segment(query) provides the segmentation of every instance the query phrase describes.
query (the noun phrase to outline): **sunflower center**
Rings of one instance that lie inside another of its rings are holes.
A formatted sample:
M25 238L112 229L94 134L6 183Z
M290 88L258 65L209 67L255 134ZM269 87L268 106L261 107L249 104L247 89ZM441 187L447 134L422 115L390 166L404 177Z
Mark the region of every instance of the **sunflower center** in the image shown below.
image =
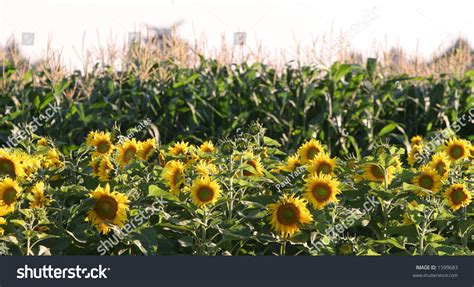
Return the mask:
M434 181L432 177L429 175L421 175L419 179L419 185L424 188L427 189L432 189L434 185Z
M313 187L312 192L313 196L320 202L323 202L329 199L331 195L331 191L330 187L324 184L318 184Z
M377 165L371 165L371 172L374 177L379 179L383 179L385 176L384 170L380 167Z
M458 145L455 145L450 148L449 152L452 158L457 159L458 159L464 156L464 149L463 147Z
M214 195L214 191L211 188L207 187L200 187L197 192L197 196L199 200L203 202L207 202L211 200L212 199Z
M310 160L312 159L320 152L318 148L314 147L310 147L307 152L307 156Z
M136 153L136 149L135 147L131 147L127 149L126 149L124 153L124 160L127 162L133 159Z
M331 165L325 162L324 162L320 164L317 169L317 173L321 173L321 172L325 174L330 174L332 170Z
M457 188L451 193L450 197L454 204L456 204L456 205L461 203L465 201L463 200L466 200L467 196L462 188Z
M118 209L118 205L117 201L113 198L109 196L103 196L97 200L95 207L95 212L97 213L98 217L102 219L106 219L110 220L114 219L117 213Z
M12 175L14 172L14 163L10 160L5 158L1 158L3 159L0 159L0 172L1 174L5 174Z
M10 188L6 190L3 195L3 200L5 203L5 204L9 205L15 202L17 194L16 190L12 188Z
M441 161L437 163L435 167L436 170L439 175L444 175L444 174L446 171L446 165L442 162Z
M277 215L279 223L285 225L292 225L296 224L299 220L299 215L300 213L298 208L292 204L290 203L286 203L288 204L283 205L278 208Z
M106 153L108 152L110 148L110 144L106 141L102 141L97 144L97 151L100 153Z

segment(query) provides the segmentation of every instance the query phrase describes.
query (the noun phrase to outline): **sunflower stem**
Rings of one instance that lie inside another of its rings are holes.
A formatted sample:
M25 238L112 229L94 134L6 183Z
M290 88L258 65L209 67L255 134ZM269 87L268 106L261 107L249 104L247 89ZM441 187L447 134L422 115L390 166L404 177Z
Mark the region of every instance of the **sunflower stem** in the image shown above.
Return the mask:
M286 242L287 242L285 238L280 246L280 256L285 256L286 254Z

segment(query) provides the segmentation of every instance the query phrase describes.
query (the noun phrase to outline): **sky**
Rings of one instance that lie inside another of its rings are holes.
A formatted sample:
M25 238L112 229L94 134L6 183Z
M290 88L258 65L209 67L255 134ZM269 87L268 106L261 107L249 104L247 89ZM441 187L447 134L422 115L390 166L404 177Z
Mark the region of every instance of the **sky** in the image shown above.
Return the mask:
M309 48L314 43L322 43L322 38L326 38L326 53L331 54L339 49L343 39L350 44L351 48L368 56L377 48L386 49L396 46L402 47L406 52L427 57L449 46L459 35L474 43L474 18L472 14L474 2L466 0L436 1L405 0L393 1L349 0L313 1L296 0L264 1L205 1L201 0L189 1L174 0L156 1L106 0L84 1L68 0L58 1L22 1L0 0L0 45L12 37L21 43L23 36L25 41L21 48L24 54L34 60L44 56L48 46L61 53L65 64L72 67L80 66L85 50L96 51L111 41L119 45L127 42L130 34L140 31L145 34L146 26L165 27L181 21L178 31L181 37L192 43L197 39L206 39L207 49L219 49L223 40L228 45L233 45L235 35L246 34L245 44L241 48L247 51L254 51L260 44L269 54L278 55L283 52L291 58L298 46L302 49Z

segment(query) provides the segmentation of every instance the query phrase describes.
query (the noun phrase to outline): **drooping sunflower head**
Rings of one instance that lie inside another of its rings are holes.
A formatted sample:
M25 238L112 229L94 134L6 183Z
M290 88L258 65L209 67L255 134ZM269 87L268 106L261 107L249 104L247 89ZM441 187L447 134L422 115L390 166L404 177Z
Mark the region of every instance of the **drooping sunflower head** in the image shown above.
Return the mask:
M207 154L211 154L215 152L215 148L212 142L213 141L206 141L202 143L199 149L200 149L200 151Z
M288 156L287 160L286 165L281 168L281 169L286 171L289 172L293 172L301 165L300 162L298 154L295 154L291 156Z
M214 164L210 162L208 162L204 160L200 160L195 166L195 168L196 172L203 176L207 176L217 174L219 170L218 171L218 167Z
M323 147L319 141L314 139L311 139L303 144L303 145L299 147L298 152L299 157L302 164L306 164L311 160L315 158L315 156L324 151Z
M336 166L336 162L335 158L331 158L327 153L322 152L317 155L311 160L309 161L308 166L308 170L310 173L314 173L318 174L320 173L330 175L334 175L334 170Z
M421 145L423 142L423 138L419 135L415 135L417 136L413 136L410 141L412 146L419 145Z
M252 153L250 152L246 152L248 153L245 153L242 159L245 164L247 169L244 169L242 173L245 176L262 176L264 175L263 168L260 157L256 156Z
M0 182L0 216L6 215L14 211L17 200L19 198L21 190L17 182L10 178L6 178Z
M221 188L217 181L212 180L208 177L203 177L195 179L191 188L191 194L194 204L200 207L208 205L214 205L217 201L220 196Z
M18 177L22 177L25 175L24 172L23 166L19 158L13 154L7 152L0 149L0 176Z
M141 142L138 145L138 155L141 160L145 161L149 159L156 151L157 149L156 140L154 139L148 139L148 140Z
M176 194L174 195L179 195L180 192L185 185L185 176L184 172L185 168L183 163L180 161L175 160L171 160L166 164L165 168L164 177L170 189L171 193Z
M89 211L87 216L86 221L90 221L92 225L96 227L97 230L103 234L107 234L111 231L109 225L115 225L122 228L127 220L127 210L129 206L129 200L127 196L116 191L110 192L110 186L107 184L104 188L99 186L95 190L91 191L90 196L91 198L95 199L94 207Z
M101 157L98 157L91 160L88 165L92 168L92 174L94 177L98 177L99 175L99 171L100 163L102 159Z
M465 184L460 183L456 183L452 185L446 190L446 191L444 195L447 200L448 204L452 210L457 210L462 207L468 206L471 202L472 201L472 197L471 193L467 188Z
M180 142L178 142L173 146L168 147L168 151L173 155L176 156L180 156L180 155L184 156L188 153L189 143L182 141Z
M280 236L284 238L290 237L296 233L299 232L302 225L311 223L313 219L311 214L306 206L307 205L306 201L293 195L284 194L278 202L270 204L267 207L269 214L269 220L273 230Z
M54 148L55 149L49 149L45 156L43 158L42 163L42 167L46 169L59 168L63 167L64 165L63 161L61 160L61 156L58 150Z
M107 155L111 154L114 149L114 146L111 140L111 136L110 133L100 132L94 132L94 131L89 133L86 140L87 144L96 148L93 154L93 157Z
M337 195L340 194L339 183L337 179L333 178L329 175L323 174L322 173L318 174L313 173L310 177L306 179L304 197L312 204L314 208L318 209L322 209L327 205L331 203L338 203Z
M47 197L44 194L45 189L45 185L43 181L36 183L31 190L32 196L30 199L30 208L42 208L50 205L51 200Z
M136 157L138 149L138 144L135 139L130 139L121 144L118 148L118 152L117 161L120 166L124 167L134 161Z
M98 167L98 176L100 181L108 181L110 176L110 174L113 170L114 168L109 156L103 156L105 157L101 157L100 160Z
M448 176L450 169L450 162L449 158L445 152L437 152L437 153L433 155L431 162L428 165L432 168L441 176L442 180L446 180Z
M456 138L452 138L446 142L445 148L444 148L446 153L452 161L456 161L460 159L467 159L470 154L471 144L466 140Z
M390 166L385 170L379 165L374 163L368 163L364 165L363 170L364 168L364 173L362 174L362 178L369 181L376 182L385 183L385 179L387 179L387 184L391 183L393 179L393 175L396 169L394 166ZM385 172L387 173L387 178L385 178Z
M401 172L403 169L403 165L400 159L400 156L393 156L389 161L389 165L393 167L394 168L394 172L397 173Z
M421 145L414 145L409 152L407 160L410 166L412 166L419 162L422 157L423 153L423 146Z
M431 167L427 165L421 167L419 174L413 179L413 184L422 188L430 191L436 193L438 190L441 184L441 178L438 174L436 170ZM421 196L425 193L420 193Z

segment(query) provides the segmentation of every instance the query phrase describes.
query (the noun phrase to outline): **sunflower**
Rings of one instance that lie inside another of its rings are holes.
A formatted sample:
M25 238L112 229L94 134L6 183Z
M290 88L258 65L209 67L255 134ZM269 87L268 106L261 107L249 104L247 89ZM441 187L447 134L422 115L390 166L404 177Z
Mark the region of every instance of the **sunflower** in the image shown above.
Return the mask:
M302 164L306 164L315 157L319 153L324 151L323 147L319 141L314 139L310 139L312 140L306 142L301 146L299 148L297 152L298 152L299 157Z
M107 181L109 180L109 176L113 168L112 162L110 160L109 156L105 156L101 158L98 167L98 176L101 181Z
M441 178L438 174L436 170L431 167L427 165L421 167L420 172L413 180L413 184L422 188L432 191L433 193L437 192L441 184ZM425 193L420 193L421 196Z
M221 192L221 188L217 181L212 180L208 177L203 177L195 179L191 188L191 193L192 199L195 204L200 207L207 205L214 205L219 197Z
M98 132L94 132L94 131L89 133L86 140L87 144L96 148L92 156L95 157L99 156L108 155L113 152L114 146L111 140L111 136L110 133Z
M188 153L189 144L187 142L181 141L182 142L178 142L172 147L168 147L168 151L174 156L185 155Z
M322 152L317 155L311 160L309 161L308 166L308 170L310 173L314 173L318 174L321 173L330 175L334 175L334 169L336 166L336 162L335 158L331 158L327 153Z
M364 165L364 173L362 174L362 178L369 181L376 182L385 183L385 172L383 168L378 165L374 163L368 163ZM391 183L393 179L393 175L396 170L397 169L393 166L389 166L386 170L387 174L387 184Z
M44 195L45 186L44 182L39 182L35 184L31 190L32 194L32 196L30 200L30 208L40 208L45 207L50 205L51 200Z
M164 150L161 150L160 149L159 154L158 158L161 166L164 167L166 164L166 159Z
M337 203L338 199L335 197L342 191L338 188L339 184L338 180L328 175L320 173L319 175L314 173L306 180L304 197L310 202L311 202L314 208L319 209L324 208L327 204L332 203Z
M423 146L421 145L414 145L409 152L407 160L410 166L412 166L416 163L419 162L423 154Z
M287 159L287 164L280 169L287 171L288 172L294 172L300 165L299 157L296 153L295 155L289 156Z
M205 142L201 144L200 148L199 148L201 152L209 154L211 154L215 152L215 148L212 142L210 141L205 141Z
M13 154L8 153L0 149L0 175L6 175L10 177L22 177L26 174L24 174L24 170L19 158Z
M218 168L215 164L208 162L204 160L200 160L196 166L195 167L196 172L203 176L208 176L211 174L217 174L218 172Z
M401 161L399 156L395 156L391 158L389 162L390 166L392 166L394 168L394 172L397 173L401 172L403 169L403 165Z
M141 160L145 161L149 159L157 149L156 144L156 140L154 139L149 139L147 140L139 143L138 148L138 155Z
M415 135L417 136L413 136L410 141L412 145L413 146L417 145L421 145L423 142L423 138L419 135Z
M129 206L129 200L127 196L116 191L110 192L110 187L108 184L103 188L99 186L91 192L90 197L95 199L95 205L88 213L86 220L91 222L93 226L95 226L97 230L103 234L107 234L110 232L109 223L122 228L127 220L127 210Z
M450 169L450 162L449 158L445 152L437 152L432 158L431 163L430 161L429 166L436 170L437 174L441 176L442 180L446 180L448 176Z
M121 144L118 148L118 152L117 161L119 165L123 167L131 163L135 158L137 154L138 148L138 144L135 139L130 139L132 140L128 140Z
M454 161L461 159L467 159L470 154L471 145L468 141L460 139L454 138L453 138L446 142L445 149L445 151L451 160Z
M42 137L38 139L36 143L37 146L41 146L48 147L48 140L46 138Z
M171 192L176 195L179 195L180 191L184 186L185 182L184 168L184 164L180 161L172 160L167 163L165 167L165 171L164 176L167 182Z
M246 165L248 165L252 167L255 171L255 173L251 171L247 170L243 170L243 175L246 176L263 176L264 174L263 170L263 166L259 157L255 157L252 153L249 153L245 155L245 158L250 158L245 161Z
M17 182L10 178L6 178L0 182L0 216L6 215L14 211L17 200L19 198L21 190Z
M24 178L27 180L31 180L35 174L41 166L41 161L42 157L40 156L31 156L24 152L14 152L14 153L23 169L24 174Z
M60 155L57 149L49 149L47 153L43 158L42 163L42 167L46 169L55 168L60 168L64 166L64 164L61 160Z
M452 210L457 210L462 207L468 206L471 202L472 197L470 192L467 188L465 184L458 183L454 183L456 184L451 185L446 191L444 195L448 202L448 203Z
M285 194L278 202L270 204L267 207L269 214L269 218L272 229L284 238L290 237L299 231L301 225L311 223L313 219L311 214L306 206L307 204L305 200L294 196Z

